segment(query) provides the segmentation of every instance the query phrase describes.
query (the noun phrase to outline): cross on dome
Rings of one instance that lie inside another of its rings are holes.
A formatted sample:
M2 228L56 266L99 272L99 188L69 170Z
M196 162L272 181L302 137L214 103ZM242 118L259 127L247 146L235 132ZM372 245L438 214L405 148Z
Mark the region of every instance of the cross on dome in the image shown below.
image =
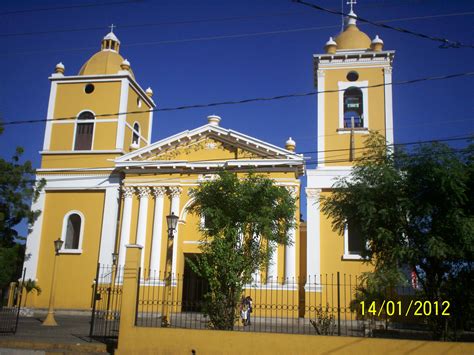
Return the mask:
M115 27L118 27L113 24L112 24L108 27L111 29L111 32L112 34Z
M356 0L348 0L346 4L351 6L350 7L351 12L353 12L353 5L357 4Z

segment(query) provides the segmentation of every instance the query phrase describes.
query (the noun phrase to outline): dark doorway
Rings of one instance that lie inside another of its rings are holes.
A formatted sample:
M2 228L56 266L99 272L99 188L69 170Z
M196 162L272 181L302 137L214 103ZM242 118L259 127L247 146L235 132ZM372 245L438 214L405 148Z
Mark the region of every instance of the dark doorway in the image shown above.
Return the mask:
M183 283L182 308L183 312L203 312L203 304L204 296L208 291L209 287L207 281L196 273L194 271L187 260L185 260ZM200 254L184 254L185 258L190 260L195 261L199 258Z

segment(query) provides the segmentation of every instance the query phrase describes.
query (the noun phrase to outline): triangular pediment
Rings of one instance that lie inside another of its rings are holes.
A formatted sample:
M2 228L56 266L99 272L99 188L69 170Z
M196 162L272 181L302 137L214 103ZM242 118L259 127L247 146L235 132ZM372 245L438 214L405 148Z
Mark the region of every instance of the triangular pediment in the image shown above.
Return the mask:
M303 165L303 157L298 154L237 132L209 124L190 131L185 131L157 142L125 155L116 160L117 166L136 166L142 163L146 166L153 166L173 164L173 166L187 164L198 164L216 162L249 162L255 165L265 164L276 160L280 164L287 161L292 162L296 165Z

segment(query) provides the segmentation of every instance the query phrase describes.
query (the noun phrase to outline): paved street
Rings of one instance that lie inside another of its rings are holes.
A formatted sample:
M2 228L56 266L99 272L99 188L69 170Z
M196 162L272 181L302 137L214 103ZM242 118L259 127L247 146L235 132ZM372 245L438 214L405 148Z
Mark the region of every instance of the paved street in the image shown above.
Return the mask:
M48 327L42 326L41 321L44 316L26 317L21 317L18 326L17 334L0 334L0 354L21 354L72 353L107 353L107 345L88 338L90 322L90 315L56 315L57 327Z

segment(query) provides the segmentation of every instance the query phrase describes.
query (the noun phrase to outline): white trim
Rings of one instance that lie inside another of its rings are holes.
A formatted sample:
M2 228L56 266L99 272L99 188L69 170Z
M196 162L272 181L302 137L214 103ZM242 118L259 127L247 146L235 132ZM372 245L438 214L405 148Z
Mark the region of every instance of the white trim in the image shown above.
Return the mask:
M123 80L128 80L133 88L134 88L142 99L147 102L149 106L156 107L153 99L146 95L146 91L141 87L131 75L129 71L121 71L121 74L107 74L99 75L101 74L87 75L67 76L63 76L57 77L53 75L49 77L49 80L60 83L77 83L100 82L115 82Z
M183 244L187 244L198 245L206 244L202 241L183 241Z
M359 88L362 92L363 98L363 118L364 128L369 128L369 114L368 116L369 109L368 90L367 85L368 87L368 81L358 81L352 82L338 81L339 97L339 128L344 130L344 95L345 91L341 91L353 87ZM337 132L340 134L343 132L339 131Z
M121 80L121 86L119 106L118 112L122 114L119 114L118 117L117 133L116 140L116 149L124 149L125 126L127 115L124 113L127 112L128 101L129 91L129 81L126 77Z
M125 122L126 126L132 131L132 143L133 141L133 134L134 132L138 133L139 139L140 140L142 140L147 146L149 143L149 141L142 136L140 132L141 132L141 127L139 122L138 121L134 121L133 125L138 124L139 126L139 130L138 132L134 130L132 125L131 125L127 122ZM136 147L139 147L139 143L138 146Z
M56 101L57 91L57 84L56 82L52 82L51 84L47 115L47 119L45 131L44 141L43 146L43 150L49 150L50 148L51 139L52 131L52 124L54 116L54 110Z
M86 152L93 151L95 135L95 130L96 132L95 126L95 118L94 119L94 120L78 120L78 118L82 113L87 112L91 112L94 116L94 117L97 115L92 110L88 109L84 109L79 112L76 116L75 123L76 121L76 123L74 127L72 145L71 151L78 152ZM76 134L77 126L79 121L82 123L93 123L93 133L92 137L91 148L88 150L76 150L75 148Z
M324 168L310 169L307 170L307 188L332 188L337 179L344 177L349 177L352 170L350 166L343 166L339 167Z
M392 85L384 85L385 111L385 130L386 140L388 145L393 145L394 141L393 113L393 104ZM392 84L392 67L387 67L389 68L384 68L384 84Z
M95 123L103 123L116 122L119 120L115 118L107 119L103 119L97 118L93 120L80 120L81 124L82 123L94 122ZM50 122L53 124L64 124L77 123L79 120L75 119L69 119L65 120L54 120Z
M126 152L122 150L79 150L71 151L67 150L63 150L61 151L39 151L39 154L44 155L53 155L74 154L123 154Z
M45 204L46 193L44 191L40 193L36 202L32 202L31 211L40 210L41 213L33 224L29 226L30 232L27 238L26 245L24 266L22 267L26 268L26 279L37 280L37 272L39 256L41 241L43 221L44 216L45 212L44 208Z
M317 143L318 155L317 153L318 166L324 166L325 136L325 100L327 95L323 94L317 94L317 136ZM317 91L320 92L325 90L325 71L318 71L317 82Z
M316 279L314 283L304 285L307 292L317 292L322 291L320 287L313 285L321 283L319 279L321 272L321 236L320 217L321 213L320 208L320 197L321 189L314 189L310 184L308 179L308 187L306 188L307 204L307 244L306 253L307 277L314 276Z
M179 239L178 238L179 226L180 224L178 222L174 235L172 254L173 255L172 266L172 270L171 270L173 275L176 275L177 265L177 257L178 243ZM171 198L171 212L178 216L179 216L180 208L180 195L173 195Z
M152 136L153 118L153 111L149 111L149 118L148 135L148 142L151 142L152 140Z
M65 214L63 218L63 222L61 235L61 239L64 243L62 247L59 252L60 253L72 253L76 254L82 253L82 247L84 230L85 218L82 212L81 212L77 210L71 210ZM80 231L79 236L78 248L68 249L65 248L66 242L67 223L69 218L72 214L78 214L81 219Z
M115 176L105 175L100 176L94 175L85 175L81 176L73 175L59 175L55 174L53 175L42 175L41 177L45 179L46 183L45 190L52 190L75 189L105 189L109 187L115 187L118 181L119 177Z
M112 265L112 254L115 249L115 245L118 213L119 197L119 179L115 178L116 184L105 189L105 198L103 210L102 227L99 249L99 263L107 265Z
M131 193L129 196L124 196L123 211L122 213L121 228L119 246L119 256L118 265L124 266L126 261L126 248L133 247L139 247L130 245L131 219L133 200ZM143 248L141 245L139 249Z
M159 150L163 151L170 148L173 143L188 139L189 140L196 136L200 137L205 136L214 135L213 138L224 141L229 145L231 141L238 145L245 146L245 150L252 150L267 155L271 154L284 157L289 160L303 161L303 156L292 151L287 150L235 131L218 126L207 124L190 131L187 130L161 140L152 144L136 150L116 159L117 163L128 162L135 158L158 149ZM241 144L236 143L241 141Z
M348 226L346 225L344 229L344 252L341 258L341 260L365 260L367 259L363 257L359 254L350 254L349 247L349 237Z
M150 270L160 271L161 261L163 226L164 197L164 194L156 194L155 197L155 203L153 216L152 239L151 243L150 264Z

